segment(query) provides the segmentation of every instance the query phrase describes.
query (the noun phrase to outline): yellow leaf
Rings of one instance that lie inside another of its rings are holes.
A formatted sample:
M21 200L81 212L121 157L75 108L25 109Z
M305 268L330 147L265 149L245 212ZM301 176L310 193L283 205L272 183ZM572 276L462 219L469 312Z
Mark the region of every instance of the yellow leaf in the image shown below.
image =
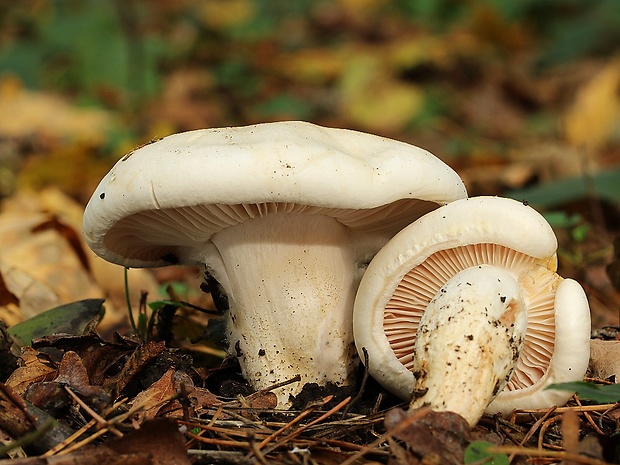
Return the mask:
M249 0L208 0L199 3L199 9L200 19L207 25L215 29L224 29L247 22L253 18L255 14L255 10L254 3Z
M609 138L615 126L620 119L620 58L616 58L609 63L592 79L579 90L572 106L565 116L564 120L566 140L575 147L583 147L594 150L602 146Z
M383 132L389 132L401 130L421 109L423 102L423 95L420 89L415 86L399 81L386 72L380 60L371 56L362 56L351 60L345 70L340 84L341 98L341 111L344 117L363 128Z
M277 59L276 68L288 77L298 81L307 82L315 84L323 84L338 77L342 73L343 63L342 54L333 48L316 48L312 49L299 50L292 53L286 53Z
M107 262L96 256L84 243L81 233L83 208L74 201L57 190L49 189L37 194L24 192L4 200L0 217L0 274L7 290L19 301L20 315L15 315L14 306L0 306L0 319L9 315L14 324L58 305L88 298L106 298L106 314L100 329L113 327L126 319L123 267ZM130 275L130 295L133 305L137 308L142 290L148 291L151 298L157 298L157 282L148 270L132 269Z
M81 141L99 145L104 142L107 131L112 127L112 118L110 114L102 110L89 108L80 108L72 105L60 96L23 89L20 82L15 77L5 77L0 80L0 137L15 138L21 138L36 135L61 139L67 138L71 140Z

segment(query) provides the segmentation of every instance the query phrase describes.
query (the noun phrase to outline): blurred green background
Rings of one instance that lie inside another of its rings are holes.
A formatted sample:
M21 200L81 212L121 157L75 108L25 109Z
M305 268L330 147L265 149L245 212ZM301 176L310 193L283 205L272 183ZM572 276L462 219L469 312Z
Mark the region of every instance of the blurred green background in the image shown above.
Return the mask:
M296 0L109 0L0 0L0 196L6 198L17 192L55 186L84 204L105 172L126 152L157 137L192 129L294 119L374 133L423 146L455 168L464 179L471 195L498 194L524 198L545 212L559 234L562 273L576 277L602 295L598 298L612 313L619 303L613 279L605 278L604 265L614 260L612 241L620 229L620 8L618 0Z
M620 46L620 6L616 0L491 0L469 1L431 0L297 0L181 0L177 2L133 0L29 0L17 2L4 0L0 9L0 73L3 102L25 89L61 97L77 108L98 110L76 115L74 129L68 115L66 126L45 128L45 122L26 114L17 122L15 111L1 116L6 137L17 136L18 144L29 138L52 137L47 143L89 143L89 153L115 158L132 146L182 130L300 118L322 124L358 129L401 139L425 147L458 168L503 164L516 159L553 157L547 152L565 147L537 147L535 143L566 144L577 151L592 143L586 137L570 133L565 123L580 91L612 61ZM480 180L473 175L469 189L487 193L547 180L551 173L518 171L493 173L502 179ZM587 150L609 149L609 142L618 143L617 123ZM578 174L575 169L559 165L558 175ZM43 106L49 117L67 109ZM617 105L617 93L610 95L608 105ZM588 153L589 157L605 157L604 153Z

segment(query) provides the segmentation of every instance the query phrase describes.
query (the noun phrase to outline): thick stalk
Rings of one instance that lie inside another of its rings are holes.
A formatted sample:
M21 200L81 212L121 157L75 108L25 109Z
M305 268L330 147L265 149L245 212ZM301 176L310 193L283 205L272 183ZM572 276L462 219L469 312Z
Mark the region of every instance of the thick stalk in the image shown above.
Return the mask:
M527 326L527 311L519 286L513 276L507 271L486 265L469 268L457 274L444 285L430 303L422 317L416 336L414 366L413 370L416 381L411 409L426 405L436 410L457 412L473 426L479 419L487 406L505 386L517 362L523 343Z
M275 390L280 408L288 406L289 394L297 394L306 383L315 382L322 385L331 382L341 385L349 384L354 368L354 350L352 336L352 310L355 290L359 281L359 275L348 229L334 219L322 216L290 213L269 215L253 219L231 227L213 237L212 241L220 256L218 261L209 256L207 263L221 262L221 266L211 271L227 292L230 306L227 330L231 354L239 359L244 376L254 388L259 389L287 380L299 374L302 382Z

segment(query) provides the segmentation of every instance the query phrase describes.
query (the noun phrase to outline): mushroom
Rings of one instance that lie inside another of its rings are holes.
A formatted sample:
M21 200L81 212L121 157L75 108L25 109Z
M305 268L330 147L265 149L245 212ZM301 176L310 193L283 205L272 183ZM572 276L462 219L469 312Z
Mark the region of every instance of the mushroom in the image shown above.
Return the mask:
M467 195L463 183L453 170L428 152L408 144L349 130L326 128L303 122L278 122L251 126L200 130L172 135L133 151L117 162L97 187L84 212L84 231L88 245L102 258L129 267L154 267L172 264L205 264L209 274L217 280L228 297L227 335L230 353L238 357L243 375L253 387L259 390L301 375L301 383L275 389L280 408L287 405L290 394L297 394L305 383L348 385L354 372L356 356L352 336L352 311L355 292L364 268L376 251L404 226L441 205Z
M403 399L412 400L413 407L426 403L440 410L457 410L473 425L483 412L507 414L517 408L542 408L565 403L572 393L544 389L551 384L582 379L588 365L590 326L589 306L581 285L557 275L556 238L546 220L532 208L514 200L496 197L476 197L453 202L425 215L395 235L374 257L361 280L354 306L354 339L359 352L368 351L368 372L387 389ZM527 327L521 329L522 314L526 315ZM467 407L468 402L476 403L475 409ZM472 396L483 393L483 400ZM499 354L497 359L491 357L492 352Z

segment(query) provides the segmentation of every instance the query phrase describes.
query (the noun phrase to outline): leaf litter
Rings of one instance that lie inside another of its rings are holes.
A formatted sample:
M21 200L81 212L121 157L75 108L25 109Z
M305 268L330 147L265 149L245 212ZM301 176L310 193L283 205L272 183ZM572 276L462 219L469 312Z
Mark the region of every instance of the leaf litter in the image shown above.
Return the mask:
M358 392L307 390L292 411L275 410L276 398L269 390L248 393L247 387L222 389L222 379L239 377L238 367L233 364L214 370L196 368L188 355L161 342L145 342L115 334L113 341L104 341L92 330L82 335L51 335L32 340L32 347L25 347L11 374L0 387L1 429L13 440L10 444L31 456L10 460L14 464L87 463L103 460L141 464L180 463L266 464L329 463L450 464L478 463L471 458L483 456L480 463L502 463L503 457L510 457L513 463L550 463L559 459L572 463L603 464L610 453L606 448L620 421L618 403L587 405L575 396L568 406L546 410L517 411L510 420L485 415L477 426L471 430L462 417L449 412L439 413L423 408L408 412L371 380L365 379ZM33 434L36 440L19 442Z

